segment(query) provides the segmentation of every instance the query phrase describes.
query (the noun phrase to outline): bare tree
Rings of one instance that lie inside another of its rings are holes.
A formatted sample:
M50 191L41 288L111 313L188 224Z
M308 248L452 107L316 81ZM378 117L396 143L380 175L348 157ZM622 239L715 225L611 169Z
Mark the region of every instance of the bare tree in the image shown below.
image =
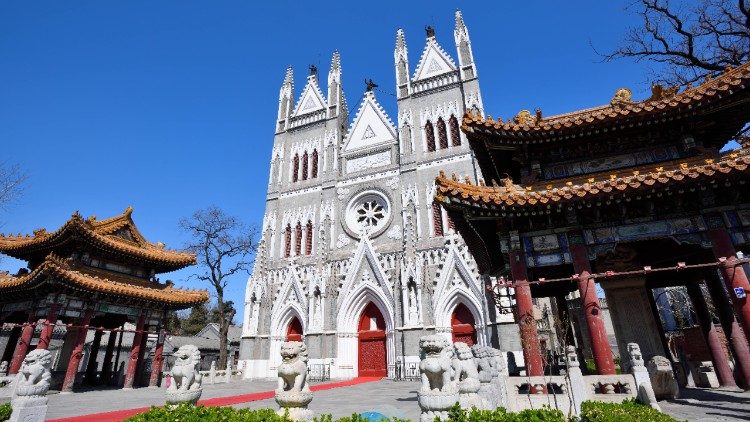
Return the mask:
M186 250L195 253L197 257L199 272L191 276L210 285L213 289L217 300L216 309L219 319L220 337L219 360L218 365L221 370L226 368L227 358L228 330L234 315L234 310L231 301L225 301L224 294L229 283L236 274L249 273L252 263L252 258L257 248L256 237L257 229L246 225L236 218L228 215L222 210L215 207L195 211L191 217L181 219L179 223L181 229L190 235L191 239L185 246Z
M750 4L745 0L698 0L691 5L686 2L671 3L667 0L640 0L631 5L643 19L643 26L635 27L628 30L624 44L613 52L603 55L606 61L622 58L633 58L637 61L645 59L659 65L659 82L671 85L684 85L697 82L708 76L723 72L726 68L739 66L750 58ZM664 67L667 73L662 73Z
M27 178L26 174L22 172L19 166L0 162L0 208L4 208L18 197L22 192Z

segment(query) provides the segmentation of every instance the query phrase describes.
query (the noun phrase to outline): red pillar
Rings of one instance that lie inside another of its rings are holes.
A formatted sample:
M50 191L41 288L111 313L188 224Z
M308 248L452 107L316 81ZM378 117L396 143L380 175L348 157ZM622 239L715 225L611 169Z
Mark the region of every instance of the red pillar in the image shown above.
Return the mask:
M48 349L54 330L60 308L60 305L54 302L50 307L48 315L46 319L43 324L38 344L36 348L39 349Z
M723 227L708 230L708 235L711 242L714 255L718 258L726 258L726 261L719 267L732 300L736 313L738 316L746 338L750 338L750 303L746 297L742 299L737 298L734 292L734 288L742 288L750 295L750 283L742 266L735 265L736 257L736 251L728 231Z
M136 331L133 338L131 351L125 378L123 388L127 389L131 389L133 386L136 374L136 370L139 364L139 359L145 321L145 315L143 312L139 317L136 327Z
M522 251L510 251L509 257L515 292L517 317L519 326L524 357L528 376L543 376L543 366L541 353L538 336L536 328L536 322L533 313L533 305L530 287L527 283L528 279L526 265L524 255Z
M74 347L70 357L61 390L61 392L72 392L79 366L83 355L83 351L89 323L94 311L91 309L87 309L84 314L83 318L78 321L78 326L75 335Z
M578 275L578 286L582 307L587 325L594 359L598 374L603 375L612 375L616 373L614 362L604 323L601 317L601 311L594 280L591 276L591 268L586 248L584 244L573 244L569 246L574 269Z
M24 325L20 339L14 351L14 354L11 362L9 366L8 374L10 375L17 374L27 353L31 341L33 336L36 325L36 311L32 310L29 315L27 322Z
M160 377L162 366L165 331L160 331L155 349L154 356L152 364L152 369L149 383L149 387L154 387L158 386L158 382Z

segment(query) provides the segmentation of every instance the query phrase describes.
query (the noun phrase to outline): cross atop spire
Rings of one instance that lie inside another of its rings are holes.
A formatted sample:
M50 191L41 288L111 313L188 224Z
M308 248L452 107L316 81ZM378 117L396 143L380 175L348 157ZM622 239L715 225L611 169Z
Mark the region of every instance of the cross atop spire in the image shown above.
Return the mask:
M428 25L425 28L427 38L434 38L435 36L435 30L432 26Z
M317 76L318 72L318 69L316 65L312 64L309 67L309 75L312 76Z

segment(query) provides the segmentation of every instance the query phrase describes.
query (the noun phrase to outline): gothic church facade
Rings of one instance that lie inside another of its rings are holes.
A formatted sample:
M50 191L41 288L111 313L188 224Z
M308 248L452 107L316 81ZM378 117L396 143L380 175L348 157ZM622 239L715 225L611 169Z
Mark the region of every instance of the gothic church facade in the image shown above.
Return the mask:
M500 311L484 287L491 281L477 273L477 266L444 210L433 202L436 175L441 171L464 175L476 181L477 168L469 146L458 125L467 109L483 115L482 99L469 34L461 15L457 10L454 31L457 61L439 45L434 31L428 27L424 49L411 77L405 34L398 29L394 54L398 114L393 122L381 106L370 85L361 99L351 122L341 82L342 67L338 52L333 54L325 95L314 67L295 104L292 68L287 71L280 93L261 243L246 292L240 363L246 378L273 378L280 362L279 349L284 340L305 340L311 364L329 364L332 378L349 378L361 375L392 376L396 366L419 360L418 339L425 334L441 333L456 340L491 345L507 350L520 350L518 331L511 315Z

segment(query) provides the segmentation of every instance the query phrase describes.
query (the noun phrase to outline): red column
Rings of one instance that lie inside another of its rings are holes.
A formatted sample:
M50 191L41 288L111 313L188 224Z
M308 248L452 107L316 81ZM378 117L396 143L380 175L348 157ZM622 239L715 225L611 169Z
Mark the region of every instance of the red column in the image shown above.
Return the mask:
M158 386L158 382L160 377L162 366L165 331L160 331L155 349L154 356L152 364L152 369L149 383L149 387L154 387Z
M530 287L527 283L528 279L526 265L524 255L522 251L510 251L509 257L515 292L517 317L519 326L524 357L528 376L539 376L543 375L543 368L542 359L538 336L536 328L536 322L533 313L533 305Z
M132 388L133 386L136 374L136 370L138 366L144 327L145 321L145 314L142 313L139 317L136 327L136 331L133 338L130 356L124 382L123 388L128 389Z
M43 323L42 329L38 343L36 349L48 349L54 330L60 308L60 305L56 303L52 303L50 307L48 315L46 319Z
M70 357L61 390L61 392L72 392L79 366L83 355L83 351L89 323L94 311L88 308L85 312L83 317L78 322L78 326L75 335L74 347ZM69 330L68 334L72 334Z
M36 311L32 310L29 315L28 320L24 325L20 339L14 351L14 355L10 364L8 374L10 375L17 374L27 353L31 341L33 337L35 326L36 328Z
M586 248L584 244L570 244L570 251L575 271L578 275L578 286L582 307L587 325L594 359L598 374L603 375L614 375L616 372L611 349L609 343L604 323L601 317L601 311L595 285L595 280L590 277L591 269Z
M714 255L718 258L726 258L726 260L720 267L721 272L735 308L735 311L738 316L746 338L750 338L750 303L746 297L742 299L737 298L734 292L733 288L742 288L750 295L750 283L744 270L741 266L735 265L736 257L736 251L728 231L722 227L708 230L708 235L711 242Z

